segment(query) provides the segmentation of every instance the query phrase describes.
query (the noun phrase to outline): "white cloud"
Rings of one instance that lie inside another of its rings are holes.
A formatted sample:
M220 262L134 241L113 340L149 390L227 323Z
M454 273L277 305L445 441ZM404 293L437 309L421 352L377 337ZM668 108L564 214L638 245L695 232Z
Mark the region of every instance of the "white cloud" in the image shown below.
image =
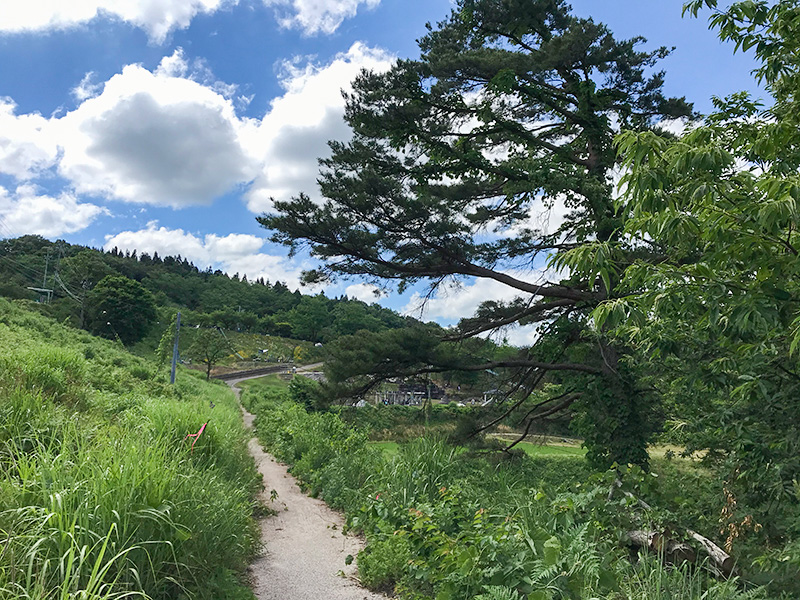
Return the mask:
M63 194L57 197L39 195L34 186L19 186L13 193L0 186L0 220L2 224L1 235L10 237L28 234L36 234L48 237L56 237L67 233L71 233L87 228L100 214L109 214L107 210L92 204L79 202L75 197L69 194Z
M266 114L258 128L250 131L251 138L249 147L260 153L263 168L247 195L248 208L256 213L272 210L270 196L283 201L302 191L313 197L317 197L318 158L329 155L327 140L347 140L352 135L349 127L343 122L344 106L341 89L349 90L351 82L363 67L379 71L387 70L395 60L384 51L356 43L345 53L337 55L331 63L323 67L309 64L301 68L289 62L284 65L285 73L282 84L286 91L284 95L273 100L270 111Z
M676 118L674 119L663 119L659 121L657 127L659 129L672 134L678 137L682 136L698 124L686 118Z
M132 203L175 207L207 205L223 195L250 185L244 198L250 211L258 213L272 209L270 198L286 199L302 191L317 197L318 157L328 155L328 139L347 140L352 133L343 121L344 101L341 94L363 67L382 71L390 67L394 59L383 51L357 43L325 65L285 63L281 83L286 92L274 100L262 120L238 117L235 107L249 100L238 96L237 86L216 81L203 60L188 61L180 47L151 72L140 65L128 65L106 82L96 83L88 72L72 92L81 104L71 112L46 118L36 113L19 115L11 99L0 100L0 171L23 181L56 172L68 182L72 193Z
M237 118L231 101L207 86L184 76L189 68L180 50L165 59L154 73L138 65L129 65L105 83L102 93L85 101L75 110L58 119L52 120L51 125L63 148L63 155L59 164L59 173L70 181L78 193L94 195L131 202L177 207L209 204L216 198L251 179L255 173L255 164L242 146L241 133L249 124Z
M265 5L276 7L276 16L282 27L300 29L307 35L313 35L318 33L333 34L345 19L354 17L362 4L369 10L379 5L380 0L263 0Z
M104 247L107 251L115 247L124 250L136 250L140 253L146 252L150 254L157 252L162 256L174 256L181 255L202 270L208 266L232 274L246 275L250 281L262 277L273 282L282 281L293 289L298 289L302 265L296 265L284 257L259 252L265 243L264 239L249 234L230 234L226 236L211 234L199 236L181 229L172 229L165 227L159 227L157 222L151 221L145 228L137 231L124 231L112 236L106 236Z
M479 305L486 301L502 301L507 302L525 294L507 285L488 278L478 278L465 282L451 281L440 286L432 297L426 298L416 291L401 312L405 314L425 319L441 319L447 321L456 321L473 316ZM527 271L516 271L506 273L521 280L535 284L544 283L548 277L554 277L554 273L544 270L531 270Z
M549 235L554 233L567 221L567 217L572 210L566 206L563 197L549 199L547 203L538 198L530 208L527 219L516 222L506 229L498 229L497 232L506 236L517 236L528 230L540 231L542 235Z
M3 0L0 4L0 32L11 33L36 32L70 29L100 18L120 20L146 31L151 41L159 44L164 43L172 30L187 28L196 15L213 13L219 10L237 5L240 0ZM263 0L264 5L275 8L277 21L285 28L299 29L306 35L334 33L345 19L354 17L362 6L372 10L381 0Z
M49 127L51 121L37 113L16 115L16 106L10 98L0 98L0 173L11 175L20 180L28 180L55 164L58 154L58 147Z
M500 337L505 339L509 345L520 347L524 347L533 345L539 337L539 332L536 326L531 325L527 326L507 328Z
M247 257L255 255L262 247L265 244L263 239L253 235L243 234L230 234L226 236L218 236L214 234L205 235L204 242L204 247L213 262L222 262L229 263Z
M89 71L84 76L77 86L71 90L72 95L78 102L82 102L99 94L102 89L102 84L94 83L95 71Z
M477 279L470 283L448 283L441 286L432 297L427 298L418 292L414 293L405 307L400 311L404 314L425 319L443 319L449 321L456 321L473 315L481 302L489 300L511 300L518 295L512 288L494 281L486 279Z
M237 4L239 0L3 0L0 4L0 31L10 33L45 31L71 28L100 17L118 19L145 30L153 42L162 43L172 30L186 28L198 13L212 13L221 8Z
M527 295L506 285L490 279L479 278L466 283L451 282L440 287L432 297L427 299L418 292L414 293L408 303L400 312L419 319L436 321L443 325L454 324L461 319L473 316L481 303L487 301L509 302L518 297ZM498 342L504 339L511 345L520 347L532 345L539 336L537 325L509 326L494 332L488 332L481 337L490 337ZM508 272L512 276L531 283L543 283L557 278L556 273L546 270Z
M379 299L388 295L380 288L374 285L365 283L359 283L347 286L345 290L345 295L350 298L359 300L369 304L375 303Z

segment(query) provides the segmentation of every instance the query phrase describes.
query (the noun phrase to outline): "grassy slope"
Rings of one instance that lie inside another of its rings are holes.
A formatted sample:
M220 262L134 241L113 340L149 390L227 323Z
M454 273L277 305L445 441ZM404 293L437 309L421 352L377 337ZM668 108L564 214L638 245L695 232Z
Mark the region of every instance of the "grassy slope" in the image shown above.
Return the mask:
M252 516L255 494L260 484L250 458L235 398L223 384L207 384L190 372L179 371L177 386L169 386L153 364L126 352L121 346L61 325L19 305L0 299L0 547L0 598L105 598L124 591L154 598L252 598L250 591L238 581L259 540ZM208 420L207 428L191 452L186 433L195 433Z

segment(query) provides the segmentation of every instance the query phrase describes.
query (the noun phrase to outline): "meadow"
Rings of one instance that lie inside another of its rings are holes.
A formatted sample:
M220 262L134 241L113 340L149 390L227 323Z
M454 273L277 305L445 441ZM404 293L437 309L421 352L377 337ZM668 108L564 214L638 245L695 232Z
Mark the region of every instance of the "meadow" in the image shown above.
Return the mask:
M260 543L253 515L258 508L255 498L262 485L247 451L247 438L234 395L222 383L205 383L200 374L180 369L175 386L168 385L166 370L127 352L121 345L60 324L37 313L37 305L0 299L0 562L0 599L51 600L126 598L174 599L179 598L248 600L253 597L244 579L245 569ZM205 422L209 424L193 446L186 434L198 432Z
M687 526L705 532L717 529L716 490L707 476L690 461L655 459L650 474L635 467L624 467L623 489L616 490L617 472L593 473L577 448L566 448L561 456L543 449L552 447L529 444L507 456L486 446L454 446L436 432L407 441L375 439L388 418L368 409L354 427L335 412L308 412L302 402L293 402L291 391L254 384L243 393L243 403L257 415L256 426L260 441L280 460L288 463L307 491L346 513L348 527L364 534L368 545L357 557L360 580L371 589L392 593L405 600L539 600L584 599L635 600L723 600L780 597L741 578L715 579L704 567L664 566L659 556L644 554L636 560L625 540L626 532L644 529L679 531ZM363 428L364 421L374 422L378 429Z

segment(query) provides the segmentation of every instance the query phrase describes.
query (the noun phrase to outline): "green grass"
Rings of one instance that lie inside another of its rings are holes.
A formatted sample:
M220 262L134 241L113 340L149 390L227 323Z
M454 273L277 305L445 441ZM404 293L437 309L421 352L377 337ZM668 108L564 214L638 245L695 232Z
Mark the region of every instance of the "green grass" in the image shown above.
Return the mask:
M290 381L283 379L276 374L241 381L238 386L244 389L274 390L279 391L288 389Z
M521 442L516 447L524 451L528 456L535 457L568 457L583 458L585 455L585 449L575 446L546 444L538 444L530 442ZM401 444L393 441L370 441L367 446L380 450L385 456L390 457L395 456L400 450Z
M368 442L368 446L379 450L388 457L394 456L399 452L400 446L399 442L385 441L379 441L375 442Z
M522 442L516 445L528 455L534 457L558 456L582 458L585 457L586 449L576 446L562 445L542 444L538 444L530 442Z
M252 516L260 483L251 458L235 397L223 383L208 384L197 374L181 368L175 387L166 383L166 371L112 343L54 322L17 304L0 299L0 599L104 599L113 597L219 599L251 600L252 592L242 583L248 562L258 548L258 531ZM185 434L197 432L204 423L209 423L192 451Z

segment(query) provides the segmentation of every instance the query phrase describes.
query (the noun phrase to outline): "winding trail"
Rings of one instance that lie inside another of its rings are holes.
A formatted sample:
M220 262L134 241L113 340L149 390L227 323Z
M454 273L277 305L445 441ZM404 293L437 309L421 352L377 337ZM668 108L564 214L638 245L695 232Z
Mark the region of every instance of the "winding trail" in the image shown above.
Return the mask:
M347 555L355 557L363 545L358 538L342 535L343 517L328 507L323 501L309 497L300 490L295 479L288 473L286 465L281 464L263 450L254 436L249 443L249 449L264 480L265 490L261 492L264 504L276 510L278 514L260 520L261 536L267 550L251 564L250 569L254 592L258 600L386 600L386 596L373 593L359 586L355 578L356 564L344 565ZM242 407L244 424L252 430L254 416ZM238 397L240 392L236 384L256 376L226 381ZM278 496L271 499L273 489ZM317 365L311 365L306 369L312 369Z

